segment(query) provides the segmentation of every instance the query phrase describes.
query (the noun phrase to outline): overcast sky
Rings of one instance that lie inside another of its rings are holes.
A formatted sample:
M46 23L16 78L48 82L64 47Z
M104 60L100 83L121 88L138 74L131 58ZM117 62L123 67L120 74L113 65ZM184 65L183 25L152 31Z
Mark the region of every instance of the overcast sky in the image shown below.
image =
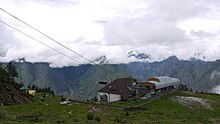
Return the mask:
M6 10L48 35L75 51L92 60L105 55L110 63L126 63L135 60L126 58L129 51L136 51L143 53L150 54L154 60L163 60L169 56L174 55L181 59L188 59L195 55L201 58L205 55L205 60L212 61L220 58L220 0L0 0L0 7ZM34 62L50 62L52 66L59 66L59 67L79 64L72 60L21 34L6 26L0 22L0 61L8 61L20 58L25 57L27 61ZM36 38L48 45L74 58L82 63L86 63L87 61L73 53L70 52L19 22L0 10L0 19Z

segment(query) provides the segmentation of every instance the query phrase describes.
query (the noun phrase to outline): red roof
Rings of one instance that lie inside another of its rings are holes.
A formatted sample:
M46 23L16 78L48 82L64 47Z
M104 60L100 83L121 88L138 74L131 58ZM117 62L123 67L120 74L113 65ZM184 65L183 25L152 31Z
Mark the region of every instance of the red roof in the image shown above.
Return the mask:
M131 78L119 78L121 79L117 79L108 84L99 90L98 92L102 92L106 93L117 94L122 95L122 99L126 99L127 98L131 95L134 94L134 90L129 89L129 86L130 88L135 81L136 83L136 80Z

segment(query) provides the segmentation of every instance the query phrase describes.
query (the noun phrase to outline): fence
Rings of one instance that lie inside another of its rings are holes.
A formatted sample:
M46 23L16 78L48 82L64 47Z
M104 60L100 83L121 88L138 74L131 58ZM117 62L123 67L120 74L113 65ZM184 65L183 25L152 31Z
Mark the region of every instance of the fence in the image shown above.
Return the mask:
M90 100L95 97L88 96L76 95L72 95L70 96L65 96L68 98L79 101L86 102L88 101L86 100Z

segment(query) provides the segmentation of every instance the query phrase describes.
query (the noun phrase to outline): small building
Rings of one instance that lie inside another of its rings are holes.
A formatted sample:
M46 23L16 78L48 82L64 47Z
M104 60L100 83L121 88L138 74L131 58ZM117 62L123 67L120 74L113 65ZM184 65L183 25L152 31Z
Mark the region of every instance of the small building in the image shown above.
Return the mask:
M180 83L179 79L173 78L166 76L163 76L159 77L153 77L148 79L148 81L144 82L143 81L143 86L151 91L152 94L156 94L170 90L175 89L173 88L177 89Z
M98 91L98 101L101 102L111 102L116 101L129 99L127 98L134 96L136 92L133 88L132 90L132 86L137 84L137 81L135 79L129 78L119 78L121 79L117 79L108 84L102 88Z
M22 86L19 90L24 92L30 95L34 96L36 94L36 90L32 90L25 86Z
M35 96L36 94L36 90L29 90L26 92L30 95Z

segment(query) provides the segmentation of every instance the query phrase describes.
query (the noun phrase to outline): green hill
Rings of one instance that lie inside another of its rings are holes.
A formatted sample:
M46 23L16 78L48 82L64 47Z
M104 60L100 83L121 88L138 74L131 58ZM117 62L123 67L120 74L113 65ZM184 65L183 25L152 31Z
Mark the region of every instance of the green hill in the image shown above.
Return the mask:
M220 123L220 96L212 94L204 94L189 92L182 92L179 91L163 96L159 99L149 103L141 106L142 108L146 108L146 110L129 111L125 111L120 108L106 106L95 104L87 104L75 101L72 101L70 105L59 105L60 99L59 97L54 97L49 94L37 94L35 97L35 102L23 105L17 105L0 107L0 123L26 124L33 123L46 124L51 123L56 124L63 123L67 124L78 123L80 124L85 123L115 124L149 124L164 123L171 124L169 123L182 124L186 123L189 124L201 123L212 124L216 124ZM175 97L193 98L206 101L211 107L210 109L204 106L198 102L193 103L193 101L191 106L187 106L174 100ZM44 101L40 100L44 95ZM133 102L131 100L127 102ZM126 105L127 103L123 103Z

